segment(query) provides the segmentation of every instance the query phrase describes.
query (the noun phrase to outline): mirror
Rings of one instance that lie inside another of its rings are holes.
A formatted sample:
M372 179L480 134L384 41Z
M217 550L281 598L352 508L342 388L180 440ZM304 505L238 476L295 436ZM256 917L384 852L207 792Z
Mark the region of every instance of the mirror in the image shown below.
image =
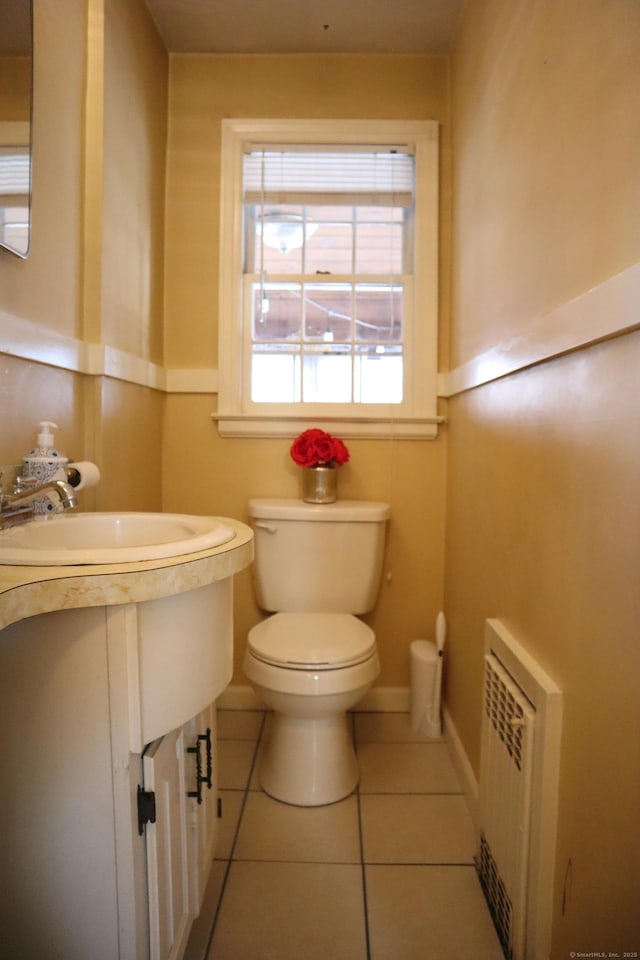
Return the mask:
M0 0L0 245L23 258L27 258L30 242L31 180L31 138L33 45L32 0Z

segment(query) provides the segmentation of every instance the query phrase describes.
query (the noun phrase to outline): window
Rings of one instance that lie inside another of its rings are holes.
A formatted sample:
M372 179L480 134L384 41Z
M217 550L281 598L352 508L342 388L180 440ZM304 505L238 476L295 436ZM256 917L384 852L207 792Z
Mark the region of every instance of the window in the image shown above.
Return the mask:
M437 314L437 127L436 123L223 120L221 196L220 324L220 432L227 435L287 435L298 432L301 420L317 419L337 423L346 435L389 435L388 421L394 421L394 435L427 436L435 435Z

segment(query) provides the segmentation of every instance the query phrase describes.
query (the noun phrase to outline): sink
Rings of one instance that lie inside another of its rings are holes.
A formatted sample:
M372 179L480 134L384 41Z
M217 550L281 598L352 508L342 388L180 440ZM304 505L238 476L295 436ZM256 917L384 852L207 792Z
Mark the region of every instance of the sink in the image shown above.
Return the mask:
M175 514L134 512L112 513L94 513L66 514L31 522L0 531L0 564L28 566L64 566L86 564L108 564L168 558L209 549L226 543L235 537L234 529L216 517Z

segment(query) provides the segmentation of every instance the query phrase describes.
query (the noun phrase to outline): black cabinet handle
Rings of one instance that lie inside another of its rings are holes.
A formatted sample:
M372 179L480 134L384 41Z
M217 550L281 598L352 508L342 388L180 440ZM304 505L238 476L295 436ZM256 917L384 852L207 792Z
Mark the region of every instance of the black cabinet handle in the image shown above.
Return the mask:
M212 789L212 744L211 729L207 728L206 734L198 734L195 746L187 748L187 753L195 755L196 769L196 791L188 791L187 796L196 799L198 804L203 803L202 790L202 783L206 784L208 789ZM206 776L202 772L202 764L201 745L203 741L206 743Z
M187 753L191 754L195 754L196 760L196 791L188 791L187 796L196 799L199 805L203 802L202 793L202 783L205 779L202 775L202 762L200 744L200 738L199 736L195 746L187 748Z
M206 784L208 789L212 789L212 745L211 728L207 728L206 733L198 735L198 741L206 741L206 776L202 779Z

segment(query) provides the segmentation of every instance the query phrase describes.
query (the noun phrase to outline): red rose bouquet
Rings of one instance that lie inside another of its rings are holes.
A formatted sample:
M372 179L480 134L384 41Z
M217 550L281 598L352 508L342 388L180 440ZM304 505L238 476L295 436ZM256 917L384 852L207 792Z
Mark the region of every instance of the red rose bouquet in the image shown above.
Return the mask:
M295 463L302 467L333 466L340 466L349 460L349 452L343 441L320 429L312 428L306 430L296 438L290 449L291 456Z

